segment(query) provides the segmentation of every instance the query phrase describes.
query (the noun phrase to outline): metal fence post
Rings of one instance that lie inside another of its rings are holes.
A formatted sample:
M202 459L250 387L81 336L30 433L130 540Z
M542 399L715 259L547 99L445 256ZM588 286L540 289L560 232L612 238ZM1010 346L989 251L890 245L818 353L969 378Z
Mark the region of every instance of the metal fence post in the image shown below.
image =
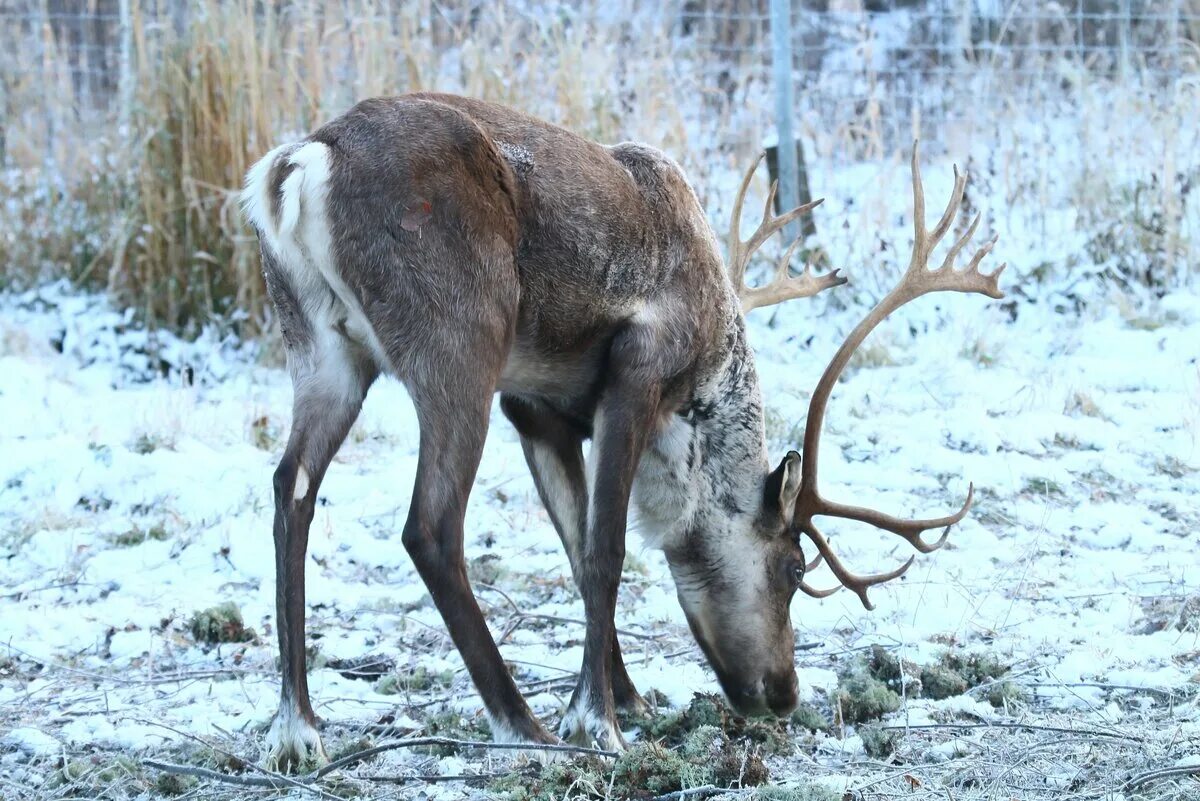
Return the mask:
M118 89L118 130L122 136L131 136L130 126L132 118L134 91L135 86L134 82L132 57L133 43L133 23L131 7L131 0L119 0L119 15L120 39Z
M776 128L778 140L779 177L778 198L782 209L789 209L798 205L798 167L796 149L796 139L793 126L794 118L793 52L790 13L790 0L770 0L770 21L773 50L772 58L776 105ZM785 234L790 239L797 236L797 223L793 222L786 227Z

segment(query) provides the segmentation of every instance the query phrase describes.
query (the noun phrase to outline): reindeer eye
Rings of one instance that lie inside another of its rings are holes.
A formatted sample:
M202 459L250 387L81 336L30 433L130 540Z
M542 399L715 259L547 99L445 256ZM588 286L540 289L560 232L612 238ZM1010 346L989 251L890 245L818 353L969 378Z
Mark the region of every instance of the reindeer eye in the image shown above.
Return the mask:
M805 573L805 565L803 561L795 561L789 569L789 576L793 585L798 586L803 581Z

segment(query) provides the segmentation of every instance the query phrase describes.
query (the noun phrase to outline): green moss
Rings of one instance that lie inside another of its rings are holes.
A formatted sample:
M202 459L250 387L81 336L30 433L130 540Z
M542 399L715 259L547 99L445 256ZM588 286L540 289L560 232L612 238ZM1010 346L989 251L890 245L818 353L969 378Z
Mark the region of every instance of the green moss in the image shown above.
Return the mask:
M791 752L792 745L785 721L763 718L744 718L731 711L718 695L697 693L685 709L640 719L631 719L631 723L641 728L644 738L675 746L681 744L691 732L704 727L713 727L723 732L730 740L747 742L760 746L769 753L786 754Z
M115 536L112 540L113 544L122 547L132 547L150 540L161 542L167 540L169 535L163 523L159 523L144 531L136 525L130 530Z
M936 664L922 668L921 677L924 697L939 700L960 695L968 689L968 682L958 672L944 664Z
M482 585L495 586L510 572L504 566L500 556L493 553L488 553L470 560L467 566L468 577L474 586Z
M750 797L754 801L843 801L844 795L808 781L803 780L798 784L786 787L774 786L757 788Z
M866 671L857 671L841 678L837 693L837 705L842 723L856 724L878 719L900 708L901 702L900 696Z
M160 773L154 784L154 790L160 795L168 797L180 796L190 791L199 783L195 777L166 773Z
M369 737L363 736L347 739L328 751L330 761L334 762L366 750L373 747L374 743Z
M168 437L152 433L141 433L130 444L130 449L136 453L143 455L147 455L161 449L165 448L170 449L173 443Z
M685 774L692 785L711 784L722 787L735 786L758 786L768 779L768 770L756 748L738 748L721 729L713 726L703 726L690 733L678 749L679 753L692 764L691 770Z
M993 707L1004 708L1017 703L1024 703L1029 699L1026 691L1018 685L1008 681L1003 681L989 687L985 698Z
M423 721L423 735L442 737L461 740L480 741L490 740L491 735L490 728L483 717L467 717L457 711L448 709L431 715ZM456 753L457 747L450 745L439 745L430 748L430 752L438 756L449 756Z
M965 655L949 652L942 657L943 664L963 677L969 687L975 687L1003 676L1009 672L1010 666L989 654L973 654Z
M921 692L920 667L913 663L899 658L882 646L874 645L867 660L867 670L870 675L887 685L891 689L898 692L902 691L911 696L919 696Z
M452 685L455 674L453 670L431 671L422 666L414 669L401 670L384 676L377 681L375 687L376 692L385 695L403 694L413 692L424 692L437 688L445 688Z
M858 732L863 742L864 749L869 756L876 759L884 759L893 754L900 737L899 732L889 729L885 729L879 726L864 726Z
M814 706L806 702L801 702L791 716L791 722L793 726L802 728L806 730L824 732L829 730L830 726L829 720Z
M144 777L141 765L133 759L123 756L112 758L99 754L90 758L68 761L49 778L48 785L52 788L70 788L69 795L96 798L125 797L125 788L132 782L142 785Z
M657 743L638 743L623 753L610 765L599 759L586 757L563 763L553 763L534 774L522 773L506 776L490 784L488 789L493 795L513 801L555 801L564 797L599 800L613 798L638 800L709 784L722 787L759 785L767 780L767 768L755 752L737 747L718 727L704 726L693 731L679 747L669 748Z
M1033 477L1027 479L1022 489L1023 494L1046 497L1051 497L1060 498L1065 497L1065 492L1060 484L1052 479L1043 477Z
M236 642L248 642L254 640L257 635L253 629L245 627L239 608L232 602L225 602L216 606L194 613L190 623L190 630L194 639L198 642L208 644Z
M266 451L273 451L281 438L282 432L281 427L268 416L264 415L252 421L250 428L250 439L256 448Z

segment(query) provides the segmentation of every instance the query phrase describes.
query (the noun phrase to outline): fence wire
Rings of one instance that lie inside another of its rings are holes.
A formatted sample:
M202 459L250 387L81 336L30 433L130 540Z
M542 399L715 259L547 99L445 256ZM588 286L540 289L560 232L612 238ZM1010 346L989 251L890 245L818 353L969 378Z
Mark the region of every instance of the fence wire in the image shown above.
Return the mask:
M916 120L930 123L981 94L997 90L1037 95L1084 80L1135 82L1150 92L1169 92L1177 80L1195 73L1200 32L1200 0L1067 0L1051 3L976 0L793 0L791 19L798 116L859 129L879 147L893 147L910 137ZM720 147L762 137L772 126L773 106L768 100L771 57L767 0L673 0L646 10L632 3L516 2L505 8L477 0L388 4L321 3L279 0L270 5L286 20L332 28L378 28L387 32L414 23L413 35L426 46L450 52L472 41L485 17L504 13L519 23L516 46L526 60L546 46L547 19L564 31L582 26L617 52L619 63L655 57L690 118L712 122ZM206 5L166 0L0 0L0 76L2 144L21 131L24 154L53 151L54 140L77 124L122 117L121 105L136 102L121 94L122 69L128 70L135 37L153 37L185 28L189 17L206 13ZM430 88L362 74L369 70L402 70L402 64L346 62L339 72L345 88L373 82L393 88ZM469 89L437 74L432 86L455 91ZM614 75L616 93L637 91L636 77L626 86ZM523 68L519 63L497 63L497 73ZM348 90L337 101L347 105L355 99ZM538 109L554 118L553 104ZM328 51L331 62L345 56Z

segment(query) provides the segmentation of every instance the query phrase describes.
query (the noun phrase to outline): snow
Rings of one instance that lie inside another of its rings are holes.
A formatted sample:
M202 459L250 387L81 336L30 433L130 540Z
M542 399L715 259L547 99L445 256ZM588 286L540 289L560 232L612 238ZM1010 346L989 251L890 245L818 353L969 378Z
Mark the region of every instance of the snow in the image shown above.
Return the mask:
M1116 724L1124 714L1105 685L1184 696L1197 675L1198 628L1147 630L1147 600L1194 597L1200 590L1196 534L1200 516L1200 295L1183 289L1125 315L1098 284L1082 311L1061 312L1034 288L1010 310L976 297L926 299L903 309L873 340L887 357L852 369L834 394L823 439L823 489L833 498L923 517L956 508L974 481L977 505L940 552L920 558L905 579L872 589L874 614L845 591L822 601L798 595L792 610L797 639L801 697L810 700L837 686L837 655L878 642L924 665L949 647L1001 655L1035 689L1038 708ZM192 344L158 335L158 358L147 334L100 300L54 286L0 300L0 667L0 725L12 726L2 744L26 755L47 755L67 745L144 752L193 737L262 736L276 702L271 475L286 437L291 391L285 371L266 364L257 348L208 333ZM400 385L381 381L321 487L308 558L309 640L326 660L381 655L401 666L453 672L452 686L425 696L476 714L480 703L398 538L416 471L417 429L412 407ZM496 409L467 519L468 558L497 557L496 589L477 589L503 650L539 715L556 720L581 654L582 612L561 547L528 476L516 435ZM787 426L771 431L773 459L796 446L809 391L825 361L865 309L870 280L848 290L843 304L824 299L753 313L749 327L769 408ZM635 684L678 705L717 686L689 635L661 555L640 546L635 532L618 615L623 645ZM418 728L423 713L366 682L317 665L309 676L316 711L327 721L368 724L394 712L399 726ZM849 566L862 571L889 568L909 556L905 544L873 530L826 520L834 547ZM257 640L200 648L187 630L194 611L235 600ZM910 699L897 715L910 723L994 714L990 706L965 697L936 703ZM821 743L820 758L840 763L862 754L862 739L846 731ZM955 737L929 749L928 760L950 760L979 747L971 737ZM834 583L823 567L809 578L818 587ZM438 771L463 772L460 760L446 759Z

